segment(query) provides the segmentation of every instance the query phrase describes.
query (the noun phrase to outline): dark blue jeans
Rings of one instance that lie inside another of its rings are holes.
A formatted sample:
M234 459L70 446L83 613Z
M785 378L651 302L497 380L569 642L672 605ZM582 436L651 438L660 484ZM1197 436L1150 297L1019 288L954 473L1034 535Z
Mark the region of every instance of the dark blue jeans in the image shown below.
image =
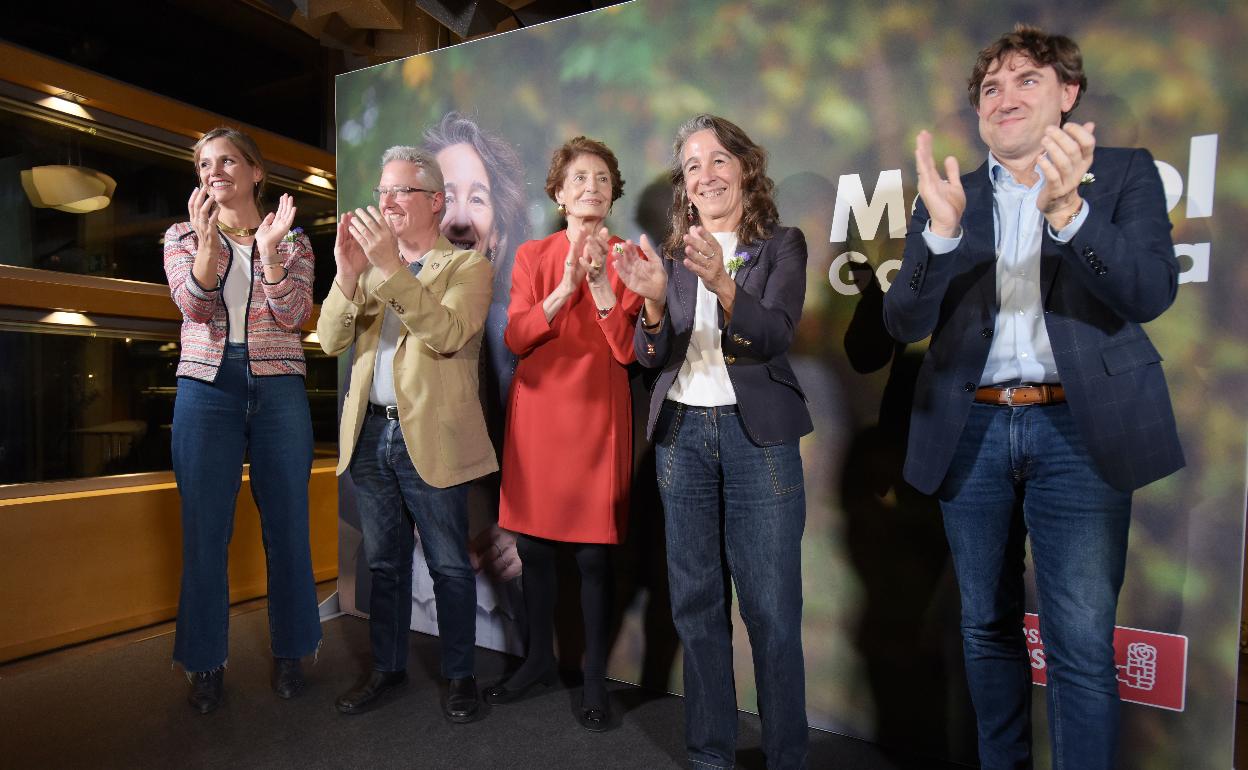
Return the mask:
M183 538L183 568L173 658L189 672L207 671L223 665L227 659L229 590L227 560L245 452L249 457L251 490L261 518L268 577L268 609L273 656L295 658L314 653L322 639L309 546L308 486L313 452L312 430L304 380L301 376L254 377L250 372L245 345L229 344L214 384L187 378L178 379L172 434L172 462L180 495Z
M749 441L734 407L692 407L665 402L655 429L658 486L664 506L670 590L674 623L683 646L687 757L694 766L733 768L738 716L734 676L731 614L732 586L736 586L740 613L750 638L767 766L773 770L806 767L808 742L802 633L801 540L805 522L803 471L797 441L762 448Z
M973 404L948 475L938 493L961 593L964 652L970 692L977 716L980 758L983 768L1031 768L1031 673L1023 635L1024 592L1023 563L1025 538L1030 538L1047 672L1047 699L1054 768L1113 768L1118 738L1119 698L1112 642L1118 597L1123 580L1132 494L1112 488L1097 472L1067 404L1016 407Z
M419 475L411 462L398 420L367 414L350 463L351 478L356 486L365 555L371 573L370 608L370 632L375 669L382 671L398 671L406 669L412 606L412 578L415 522L434 587L436 613L442 649L441 671L446 678L464 678L474 674L476 595L475 573L469 562L468 545L467 483L444 488L431 487Z

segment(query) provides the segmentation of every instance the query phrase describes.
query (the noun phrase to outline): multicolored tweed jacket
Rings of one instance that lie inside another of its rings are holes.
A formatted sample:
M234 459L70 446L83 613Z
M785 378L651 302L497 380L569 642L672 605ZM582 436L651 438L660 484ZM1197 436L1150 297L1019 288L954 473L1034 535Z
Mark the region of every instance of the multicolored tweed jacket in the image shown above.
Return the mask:
M282 239L277 248L288 273L276 284L265 284L260 260L253 256L252 283L249 295L246 336L251 374L257 376L304 375L306 371L300 328L312 311L313 253L307 236L299 231L292 240ZM206 290L191 276L194 259L199 246L197 236L188 221L170 226L164 237L164 265L173 300L183 314L181 333L181 355L176 375L211 382L215 379L229 335L229 321L221 289L234 254L224 236L219 234L220 255L217 264L217 285Z

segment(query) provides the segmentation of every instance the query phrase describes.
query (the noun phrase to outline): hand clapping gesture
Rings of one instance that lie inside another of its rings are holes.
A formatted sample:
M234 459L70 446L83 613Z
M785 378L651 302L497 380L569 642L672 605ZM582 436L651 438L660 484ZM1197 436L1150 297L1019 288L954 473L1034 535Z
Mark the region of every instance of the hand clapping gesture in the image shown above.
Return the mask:
M348 222L349 233L362 250L368 261L376 267L387 280L402 267L397 237L390 223L376 207L370 205L366 209L358 207Z
M268 213L261 222L256 231L255 236L257 249L263 263L267 266L278 264L280 259L276 251L277 245L290 231L296 211L292 197L288 194L281 194L277 211Z
M587 239L582 235L571 241L564 263L564 269L559 289L569 295L574 293L581 280L587 277L587 262L584 256L585 247Z
M1045 151L1037 161L1045 177L1045 182L1037 197L1037 206L1055 231L1063 229L1079 213L1083 202L1078 193L1078 188L1091 165L1096 143L1094 133L1095 123L1089 122L1084 124L1068 123L1060 128L1053 126L1047 127L1041 143Z
M692 226L683 237L686 255L683 265L699 277L708 290L719 296L725 308L730 307L731 300L735 295L735 283L725 267L723 250L719 243L703 226Z
M583 252L580 257L580 263L586 274L586 279L591 287L601 287L609 284L605 270L610 235L608 229L603 227L595 234L590 234L585 240Z
M201 186L194 189L188 201L188 212L190 222L200 244L211 243L216 244L216 229L220 209L206 187Z
M618 251L614 265L625 286L644 299L664 303L667 284L667 274L646 235L642 234L639 244L634 244L631 240L624 242L622 250Z
M918 190L924 204L928 211L932 234L944 237L954 237L959 233L960 221L966 206L966 195L960 180L959 167L956 157L948 156L943 160L947 178L942 178L935 166L932 151L932 137L928 131L924 130L917 135L915 155L918 178Z
M358 279L368 264L367 257L358 242L350 233L353 214L347 211L341 217L337 226L333 253L336 269L335 281L346 296L353 298Z

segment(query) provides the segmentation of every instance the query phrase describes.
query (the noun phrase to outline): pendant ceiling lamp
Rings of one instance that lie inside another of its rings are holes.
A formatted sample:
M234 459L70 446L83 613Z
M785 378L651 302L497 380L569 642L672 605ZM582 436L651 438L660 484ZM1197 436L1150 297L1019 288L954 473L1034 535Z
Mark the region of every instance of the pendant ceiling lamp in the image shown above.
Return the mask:
M64 165L46 165L21 171L21 184L32 205L37 208L51 208L71 213L87 213L99 210L108 206L116 186L115 180L107 174L80 166Z

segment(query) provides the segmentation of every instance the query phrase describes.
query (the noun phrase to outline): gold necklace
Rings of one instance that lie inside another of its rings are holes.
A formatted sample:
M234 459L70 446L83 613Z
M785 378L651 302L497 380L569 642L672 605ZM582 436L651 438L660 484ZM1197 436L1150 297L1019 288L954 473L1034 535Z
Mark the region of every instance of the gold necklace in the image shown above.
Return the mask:
M229 226L219 221L217 227L223 232L229 235L240 237L252 237L257 231L259 227L245 228Z

